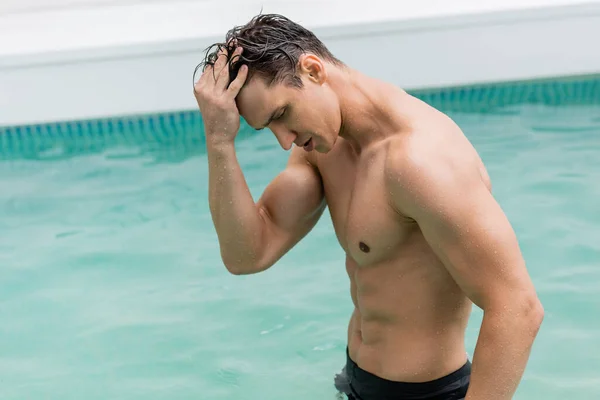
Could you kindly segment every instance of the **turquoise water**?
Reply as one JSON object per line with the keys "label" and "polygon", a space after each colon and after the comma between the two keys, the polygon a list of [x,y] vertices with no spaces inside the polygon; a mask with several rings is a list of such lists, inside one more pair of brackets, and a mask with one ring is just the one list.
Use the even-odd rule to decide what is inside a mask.
{"label": "turquoise water", "polygon": [[[310,235],[269,271],[253,276],[230,276],[221,263],[207,203],[207,163],[198,116],[193,112],[174,116],[47,126],[0,131],[0,387],[1,399],[194,399],[277,400],[334,399],[333,376],[343,366],[346,329],[352,306],[341,253],[327,213]],[[441,93],[422,93],[423,98],[448,112],[462,127],[484,159],[494,183],[494,193],[513,224],[547,314],[516,399],[600,399],[600,85],[595,81],[573,85],[482,89]],[[268,131],[255,134],[246,128],[238,141],[238,155],[253,195],[258,197],[269,181],[284,167],[287,155]],[[468,329],[467,347],[472,353],[482,315],[476,308]]]}

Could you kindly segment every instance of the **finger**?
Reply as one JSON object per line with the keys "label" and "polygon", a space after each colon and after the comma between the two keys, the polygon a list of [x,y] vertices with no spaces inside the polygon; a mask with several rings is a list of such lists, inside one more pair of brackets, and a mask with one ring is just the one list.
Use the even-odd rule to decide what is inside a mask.
{"label": "finger", "polygon": [[200,78],[197,80],[196,81],[196,76],[198,72],[198,70],[202,67],[202,63],[199,63],[195,68],[193,74],[193,79],[192,77],[193,85],[194,89],[197,83],[198,83],[200,79],[202,74],[200,74]]}
{"label": "finger", "polygon": [[235,99],[245,82],[248,74],[248,65],[242,65],[239,70],[237,76],[229,86],[227,91],[230,96]]}
{"label": "finger", "polygon": [[230,65],[235,62],[239,57],[243,50],[239,47],[234,50],[234,51],[229,60],[226,64],[220,71],[217,77],[217,80],[214,86],[219,90],[225,91],[228,86],[230,82]]}
{"label": "finger", "polygon": [[214,64],[214,70],[215,74],[219,74],[222,70],[227,64],[227,55],[226,50],[223,48],[217,52],[217,58]]}
{"label": "finger", "polygon": [[194,90],[195,92],[199,92],[201,88],[207,85],[211,80],[214,81],[214,79],[208,79],[209,76],[212,76],[213,71],[213,67],[210,65],[206,65],[200,77],[196,82],[194,85]]}

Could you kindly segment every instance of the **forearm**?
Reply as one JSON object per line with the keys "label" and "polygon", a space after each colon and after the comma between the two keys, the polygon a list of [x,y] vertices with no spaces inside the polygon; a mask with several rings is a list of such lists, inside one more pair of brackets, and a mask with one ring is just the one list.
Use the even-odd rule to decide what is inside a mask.
{"label": "forearm", "polygon": [[474,354],[470,386],[465,400],[508,400],[512,399],[525,369],[533,343],[541,323],[543,312],[537,302],[526,308],[520,304],[496,312],[490,311],[485,311]]}
{"label": "forearm", "polygon": [[223,260],[227,268],[233,273],[250,273],[254,269],[260,255],[263,221],[253,199],[237,159],[233,142],[229,143],[212,143],[207,143],[209,168],[209,204],[212,218],[218,237]]}

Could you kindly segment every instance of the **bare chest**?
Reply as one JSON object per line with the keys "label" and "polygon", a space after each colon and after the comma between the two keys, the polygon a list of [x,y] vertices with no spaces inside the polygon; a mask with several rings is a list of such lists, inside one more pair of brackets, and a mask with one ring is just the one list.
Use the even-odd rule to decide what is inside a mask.
{"label": "bare chest", "polygon": [[368,157],[359,158],[348,155],[339,155],[334,162],[325,163],[321,169],[328,208],[339,243],[350,257],[359,265],[368,265],[392,259],[400,251],[414,227],[395,211],[386,186],[384,172],[385,154],[374,154]]}

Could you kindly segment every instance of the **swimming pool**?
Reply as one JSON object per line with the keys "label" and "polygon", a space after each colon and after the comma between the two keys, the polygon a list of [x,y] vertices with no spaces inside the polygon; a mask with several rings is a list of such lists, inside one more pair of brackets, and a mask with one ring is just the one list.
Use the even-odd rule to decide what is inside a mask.
{"label": "swimming pool", "polygon": [[[251,276],[231,276],[222,266],[208,208],[207,165],[200,118],[196,110],[177,113],[0,129],[0,320],[0,374],[2,399],[190,399],[291,400],[334,399],[333,376],[344,364],[345,336],[351,305],[342,252],[336,241],[327,213],[310,235],[268,272]],[[494,183],[494,192],[517,232],[531,274],[545,307],[546,317],[516,399],[600,399],[600,318],[600,228],[600,76],[582,78],[426,91],[414,94],[450,114],[460,125],[483,157]],[[256,198],[285,164],[287,155],[268,131],[257,133],[245,126],[238,141],[238,156],[253,194]],[[475,308],[466,339],[468,351],[473,351],[482,314]]]}

